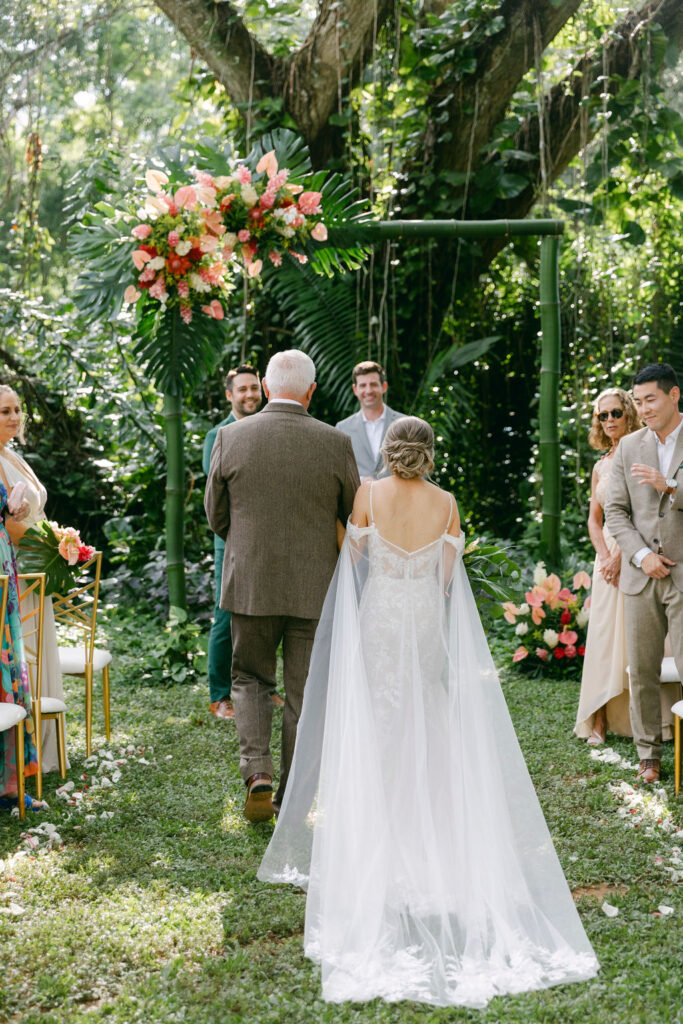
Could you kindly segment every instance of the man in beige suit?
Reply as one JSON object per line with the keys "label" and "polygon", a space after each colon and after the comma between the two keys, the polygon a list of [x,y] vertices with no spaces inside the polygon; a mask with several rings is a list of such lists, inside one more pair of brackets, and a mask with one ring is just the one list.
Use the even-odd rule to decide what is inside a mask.
{"label": "man in beige suit", "polygon": [[[248,789],[244,815],[251,821],[266,821],[277,811],[283,797],[292,756],[316,626],[337,559],[337,521],[346,522],[360,481],[349,437],[308,415],[307,409],[316,386],[314,363],[302,352],[293,350],[276,354],[270,361],[262,384],[268,403],[264,411],[219,430],[213,449],[204,505],[211,529],[227,542],[222,578],[220,607],[232,612],[232,695],[240,744],[240,771]],[[281,640],[283,647],[285,700],[279,786],[274,801],[272,788],[273,766],[270,751],[272,705],[269,695],[275,687],[276,655]]]}
{"label": "man in beige suit", "polygon": [[623,437],[615,453],[606,508],[606,523],[623,553],[619,587],[623,591],[631,686],[631,725],[640,760],[638,775],[646,784],[659,780],[662,737],[660,673],[665,637],[668,631],[678,672],[683,678],[683,430],[683,417],[679,411],[680,386],[674,369],[664,362],[645,366],[634,378],[633,397],[646,428]]}

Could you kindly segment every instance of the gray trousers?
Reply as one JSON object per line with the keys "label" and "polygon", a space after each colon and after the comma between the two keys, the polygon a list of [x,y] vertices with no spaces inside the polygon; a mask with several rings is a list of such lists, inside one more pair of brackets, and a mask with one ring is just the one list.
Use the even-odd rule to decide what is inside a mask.
{"label": "gray trousers", "polygon": [[630,714],[634,740],[640,759],[661,759],[662,745],[662,726],[660,692],[660,674],[665,638],[668,631],[679,676],[683,679],[683,593],[677,589],[670,576],[663,579],[650,579],[643,590],[637,595],[624,594],[624,606],[630,674]]}
{"label": "gray trousers", "polygon": [[273,705],[269,695],[275,690],[277,651],[281,640],[283,645],[285,704],[283,709],[282,740],[279,785],[273,802],[279,806],[282,801],[293,756],[297,729],[316,627],[319,620],[280,616],[249,616],[232,612],[232,697],[240,746],[240,772],[245,782],[255,773],[274,774],[270,746]]}

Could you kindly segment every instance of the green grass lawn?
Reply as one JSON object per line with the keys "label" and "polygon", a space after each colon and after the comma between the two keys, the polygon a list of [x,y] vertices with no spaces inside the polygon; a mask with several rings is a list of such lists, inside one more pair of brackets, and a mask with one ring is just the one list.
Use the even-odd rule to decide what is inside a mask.
{"label": "green grass lawn", "polygon": [[[254,876],[273,827],[248,825],[241,817],[243,794],[234,724],[214,720],[208,712],[206,686],[148,687],[140,679],[143,635],[132,625],[110,626],[114,660],[112,741],[86,766],[80,680],[68,681],[70,778],[85,795],[74,807],[54,794],[60,779],[47,775],[44,790],[51,809],[22,823],[6,814],[0,820],[0,1021],[51,1024],[109,1021],[115,1024],[266,1022],[409,1022],[475,1021],[487,1024],[603,1024],[683,1021],[681,976],[683,961],[683,871],[682,799],[673,797],[673,749],[667,744],[660,797],[613,790],[635,774],[622,763],[599,762],[571,735],[579,684],[533,681],[509,672],[504,681],[506,697],[562,863],[602,969],[592,982],[494,1000],[486,1010],[443,1010],[410,1003],[329,1005],[322,1002],[318,971],[301,953],[305,898],[299,891],[259,883]],[[56,826],[63,845],[33,834],[35,848],[24,843],[21,833],[44,822]],[[636,759],[630,741],[615,739],[611,748],[627,762]],[[102,714],[97,692],[95,742],[102,744]],[[620,912],[609,918],[601,908],[605,901]],[[657,915],[661,904],[674,911]]]}

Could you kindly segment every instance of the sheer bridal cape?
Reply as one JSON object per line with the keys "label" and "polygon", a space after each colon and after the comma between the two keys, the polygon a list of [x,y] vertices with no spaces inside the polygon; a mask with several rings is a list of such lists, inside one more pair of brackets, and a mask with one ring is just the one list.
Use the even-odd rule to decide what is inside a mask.
{"label": "sheer bridal cape", "polygon": [[292,769],[277,826],[257,877],[307,888],[305,954],[322,965],[323,997],[329,1001],[384,999],[482,1007],[494,996],[591,978],[599,968],[573,902],[515,736],[462,562],[463,539],[446,536],[410,554],[384,540],[373,525],[361,529],[350,524],[315,639]]}

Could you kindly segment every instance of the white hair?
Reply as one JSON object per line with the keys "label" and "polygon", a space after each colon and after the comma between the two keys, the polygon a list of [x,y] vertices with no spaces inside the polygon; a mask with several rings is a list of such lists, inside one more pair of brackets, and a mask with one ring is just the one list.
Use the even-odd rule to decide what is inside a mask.
{"label": "white hair", "polygon": [[269,360],[264,379],[272,398],[283,395],[303,397],[315,380],[316,373],[314,364],[311,358],[301,350],[293,349],[277,353]]}

